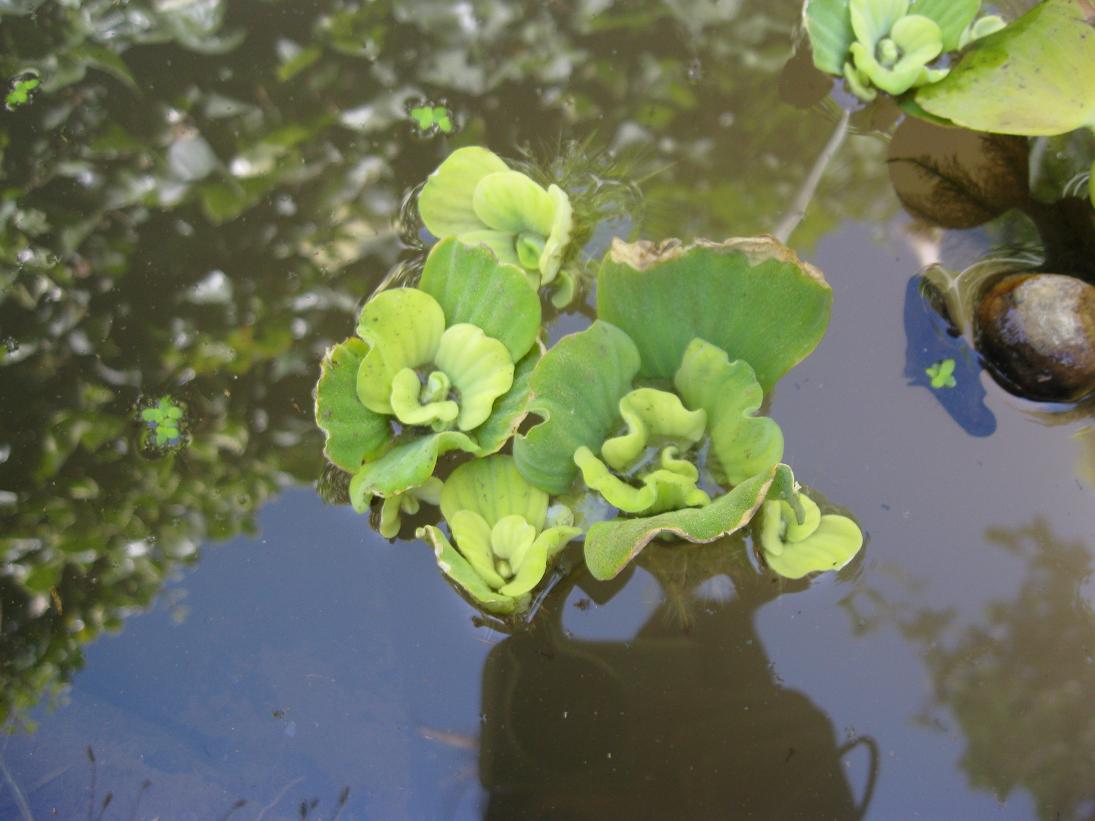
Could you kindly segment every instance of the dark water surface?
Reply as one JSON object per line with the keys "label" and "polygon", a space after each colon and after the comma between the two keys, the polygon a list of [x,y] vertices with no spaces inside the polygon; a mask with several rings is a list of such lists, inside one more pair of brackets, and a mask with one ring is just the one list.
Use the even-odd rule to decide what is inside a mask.
{"label": "dark water surface", "polygon": [[[1093,600],[1095,437],[1089,409],[1052,413],[1006,395],[925,308],[910,278],[935,259],[959,269],[1012,235],[1008,224],[925,235],[902,210],[889,182],[883,129],[895,112],[856,116],[789,244],[826,273],[836,295],[832,323],[818,351],[781,382],[771,406],[799,479],[853,512],[869,538],[863,555],[842,572],[806,583],[778,581],[756,564],[745,541],[647,550],[637,565],[609,584],[578,573],[551,590],[533,626],[508,636],[476,623],[420,541],[385,542],[350,507],[324,504],[314,487],[323,465],[310,394],[323,349],[349,334],[357,306],[409,251],[400,241],[400,201],[457,145],[482,144],[511,157],[526,143],[550,159],[576,140],[633,154],[644,198],[617,230],[643,238],[750,235],[779,225],[838,122],[839,109],[809,88],[818,78],[784,68],[793,46],[798,3],[739,0],[496,2],[181,2],[42,4],[34,15],[0,16],[4,77],[39,66],[46,90],[0,120],[0,332],[8,354],[0,362],[0,668],[9,734],[1,743],[0,818],[84,818],[119,818],[572,818],[1087,818],[1095,814],[1095,618]],[[187,404],[190,442],[180,453],[151,460],[139,452],[135,403],[168,394]],[[403,106],[418,98],[449,103],[460,129],[454,137],[414,135]],[[923,369],[943,356],[958,356],[959,388],[946,395],[929,389]],[[553,336],[583,324],[573,316],[560,318]]]}

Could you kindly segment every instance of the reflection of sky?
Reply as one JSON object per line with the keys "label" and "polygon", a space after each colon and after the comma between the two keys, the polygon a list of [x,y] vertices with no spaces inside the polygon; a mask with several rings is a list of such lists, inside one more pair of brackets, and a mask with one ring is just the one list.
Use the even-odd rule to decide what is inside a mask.
{"label": "reflection of sky", "polygon": [[[124,809],[145,777],[152,781],[141,811],[166,817],[216,817],[241,796],[260,808],[285,791],[278,808],[287,818],[301,799],[317,797],[330,808],[343,786],[351,786],[351,817],[476,817],[481,802],[474,745],[481,719],[480,680],[483,662],[497,635],[470,627],[470,610],[445,584],[423,544],[381,542],[350,509],[324,507],[307,488],[286,493],[260,513],[261,537],[206,547],[198,569],[170,587],[168,595],[185,590],[189,617],[177,626],[166,604],[129,620],[122,635],[92,644],[67,706],[42,720],[37,735],[12,739],[4,755],[38,815],[55,806],[83,813],[87,783],[85,744],[96,749],[100,795],[111,789]],[[1002,808],[990,793],[972,790],[958,766],[966,741],[944,712],[942,729],[915,724],[930,698],[931,682],[915,647],[889,626],[857,638],[841,601],[862,584],[878,590],[898,609],[955,608],[959,629],[981,619],[987,602],[1012,596],[1021,584],[1022,563],[985,541],[986,527],[1019,528],[1043,516],[1061,539],[1090,539],[1090,492],[1074,478],[1075,445],[1064,429],[1033,425],[1000,390],[988,383],[987,403],[1000,424],[992,437],[971,438],[925,390],[907,383],[901,319],[908,277],[918,264],[900,245],[875,245],[864,228],[850,226],[820,243],[815,256],[836,291],[833,321],[822,345],[779,389],[771,412],[785,430],[788,460],[801,478],[856,514],[870,538],[866,555],[845,577],[821,579],[805,592],[780,596],[760,608],[756,627],[783,687],[800,691],[828,715],[841,736],[872,735],[881,747],[881,772],[871,818],[1027,818],[1033,811],[1026,793],[1015,793]],[[656,603],[656,582],[640,568],[612,602],[580,609],[577,588],[568,597],[563,624],[574,639],[624,642],[648,619]],[[849,754],[849,778],[858,793],[865,782],[862,752]]]}

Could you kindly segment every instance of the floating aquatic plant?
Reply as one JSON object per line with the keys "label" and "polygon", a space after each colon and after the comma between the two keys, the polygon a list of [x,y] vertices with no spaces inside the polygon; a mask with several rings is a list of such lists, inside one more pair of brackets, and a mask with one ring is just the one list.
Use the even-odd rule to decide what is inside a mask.
{"label": "floating aquatic plant", "polygon": [[437,526],[425,526],[417,535],[432,542],[440,569],[477,604],[487,611],[500,614],[520,613],[531,604],[531,592],[543,581],[555,559],[567,543],[581,534],[581,529],[574,527],[572,511],[561,505],[549,506],[549,496],[525,481],[509,456],[498,455],[466,463],[455,469],[445,482],[440,493],[440,506],[452,540]]}
{"label": "floating aquatic plant", "polygon": [[566,192],[553,183],[545,189],[524,174],[510,169],[498,156],[484,148],[472,146],[459,149],[451,154],[428,179],[419,197],[419,213],[426,228],[438,238],[455,237],[465,243],[488,246],[501,261],[519,266],[534,276],[537,285],[550,283],[559,273],[570,242],[573,223],[572,206]]}
{"label": "floating aquatic plant", "polygon": [[420,134],[431,134],[438,131],[446,135],[454,133],[454,125],[451,113],[447,107],[442,105],[423,104],[409,108],[409,115],[414,122]]}
{"label": "floating aquatic plant", "polygon": [[817,504],[805,492],[799,492],[798,497],[802,510],[802,516],[786,501],[774,500],[764,502],[759,518],[759,540],[761,552],[767,564],[781,576],[796,579],[820,570],[839,570],[850,562],[862,547],[863,536],[857,524],[848,517],[834,514],[822,514]]}
{"label": "floating aquatic plant", "polygon": [[957,384],[954,374],[956,364],[954,358],[947,358],[935,363],[925,369],[925,374],[931,379],[931,385],[932,389],[954,388]]}
{"label": "floating aquatic plant", "polygon": [[622,514],[619,518],[594,523],[585,537],[585,561],[596,578],[612,578],[656,536],[669,533],[691,542],[708,542],[743,528],[766,498],[780,499],[797,509],[796,486],[790,469],[782,464],[783,436],[775,422],[757,415],[765,391],[818,344],[827,324],[832,294],[822,277],[773,240],[757,239],[692,245],[615,242],[598,275],[598,319],[587,329],[563,339],[545,355],[532,375],[529,411],[543,420],[514,441],[514,457],[524,478],[549,493],[564,494],[577,488],[597,495]]}
{"label": "floating aquatic plant", "polygon": [[1005,24],[1000,17],[988,16],[975,20],[981,5],[980,0],[808,0],[805,7],[805,20],[816,66],[827,73],[844,77],[850,90],[863,101],[873,100],[879,89],[895,96],[940,80],[947,75],[947,68],[932,65],[941,54],[963,47],[973,40],[998,30]]}
{"label": "floating aquatic plant", "polygon": [[170,448],[180,444],[182,440],[182,429],[184,422],[184,409],[169,396],[162,396],[154,404],[141,408],[139,416],[145,427],[142,438],[146,444],[158,450]]}
{"label": "floating aquatic plant", "polygon": [[316,420],[326,435],[325,453],[330,461],[353,475],[348,492],[356,508],[363,509],[372,496],[391,497],[425,485],[440,456],[455,449],[479,456],[500,450],[524,417],[528,375],[537,355],[534,349],[541,318],[539,298],[518,268],[498,261],[490,251],[447,239],[430,252],[418,288],[398,288],[380,292],[367,302],[358,320],[357,335],[332,348],[325,357],[316,391]]}
{"label": "floating aquatic plant", "polygon": [[40,78],[32,73],[12,79],[10,88],[5,97],[5,107],[9,110],[14,110],[28,103],[33,93],[41,84]]}

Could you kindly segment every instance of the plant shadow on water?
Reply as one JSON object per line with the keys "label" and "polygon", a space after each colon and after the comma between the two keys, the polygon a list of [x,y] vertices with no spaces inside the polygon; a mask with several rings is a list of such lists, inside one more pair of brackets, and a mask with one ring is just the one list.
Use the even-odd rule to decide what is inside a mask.
{"label": "plant shadow on water", "polygon": [[[701,546],[657,545],[647,548],[640,563],[662,585],[662,600],[635,634],[619,641],[577,639],[564,626],[565,608],[605,605],[628,578],[605,584],[579,573],[552,591],[533,625],[495,645],[484,666],[480,778],[490,794],[486,818],[566,818],[702,816],[713,808],[741,817],[865,817],[881,766],[876,742],[868,736],[841,742],[828,716],[804,694],[780,684],[755,626],[756,611],[779,595],[806,585],[760,576],[745,557],[748,549],[740,536]],[[851,771],[862,788],[857,798],[846,777]]]}

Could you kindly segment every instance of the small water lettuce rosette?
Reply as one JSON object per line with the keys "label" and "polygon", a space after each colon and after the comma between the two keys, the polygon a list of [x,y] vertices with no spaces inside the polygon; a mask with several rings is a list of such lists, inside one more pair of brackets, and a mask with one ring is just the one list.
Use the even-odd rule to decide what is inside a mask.
{"label": "small water lettuce rosette", "polygon": [[[670,535],[689,542],[709,542],[744,528],[766,500],[786,503],[797,518],[805,515],[792,471],[782,463],[784,437],[774,420],[757,416],[766,390],[814,349],[825,332],[831,309],[831,291],[821,275],[772,238],[683,245],[678,242],[629,244],[617,240],[602,264],[597,281],[597,320],[588,329],[561,339],[539,362],[531,377],[530,413],[542,420],[513,441],[516,468],[533,485],[551,494],[593,493],[620,515],[591,525],[585,537],[585,562],[594,576],[603,580],[617,575],[653,538]],[[830,561],[813,569],[831,569]]]}
{"label": "small water lettuce rosette", "polygon": [[982,0],[807,0],[804,14],[815,65],[824,72],[844,77],[851,92],[865,102],[873,101],[879,89],[896,96],[943,79],[948,74],[948,67],[931,65],[943,54],[962,48],[970,42],[1003,28],[1005,22],[994,14],[977,19]]}
{"label": "small water lettuce rosette", "polygon": [[838,570],[850,562],[863,546],[863,535],[856,523],[849,517],[833,513],[822,513],[817,503],[801,489],[798,495],[802,508],[802,516],[784,500],[768,500],[763,503],[759,517],[758,540],[761,552],[768,566],[785,578],[798,579],[818,570]]}
{"label": "small water lettuce rosette", "polygon": [[359,512],[366,510],[373,497],[382,497],[381,530],[387,537],[398,533],[401,513],[415,513],[422,502],[437,504],[440,488],[436,480],[430,483],[439,457],[453,450],[481,456],[497,452],[506,444],[525,415],[530,372],[538,357],[537,339],[541,321],[540,300],[519,268],[499,261],[489,250],[449,240],[437,244],[428,256],[418,288],[395,288],[375,294],[361,310],[356,335],[327,351],[315,391],[317,423],[326,435],[324,453],[330,462],[353,475],[349,487],[350,501]]}
{"label": "small water lettuce rosette", "polygon": [[511,456],[496,455],[467,462],[456,468],[445,481],[440,494],[441,511],[452,539],[440,528],[430,525],[419,529],[418,536],[432,543],[440,569],[472,602],[485,611],[500,615],[517,615],[527,610],[532,602],[532,593],[547,576],[557,556],[568,543],[582,533],[573,524],[573,514],[563,505],[549,506],[548,494],[532,486],[520,475]]}
{"label": "small water lettuce rosette", "polygon": [[425,227],[437,238],[455,237],[466,244],[488,246],[501,261],[515,265],[527,272],[536,287],[552,283],[560,273],[569,248],[573,229],[573,212],[569,197],[559,186],[552,184],[545,189],[525,174],[511,169],[497,155],[482,147],[471,146],[457,149],[430,175],[419,196],[417,209]]}

